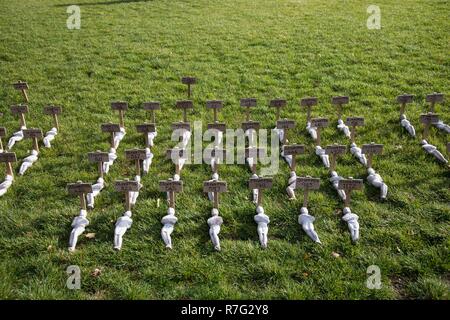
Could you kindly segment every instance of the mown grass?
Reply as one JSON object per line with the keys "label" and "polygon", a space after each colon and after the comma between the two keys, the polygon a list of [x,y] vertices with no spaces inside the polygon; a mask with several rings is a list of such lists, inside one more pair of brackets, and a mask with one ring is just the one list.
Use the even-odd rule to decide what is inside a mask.
{"label": "mown grass", "polygon": [[[21,100],[10,84],[20,78],[29,82],[30,110],[28,125],[49,129],[52,121],[41,113],[44,104],[62,104],[61,130],[52,149],[44,149],[38,162],[22,177],[18,177],[6,195],[0,199],[0,297],[7,299],[94,299],[117,298],[124,299],[267,298],[290,299],[373,299],[422,298],[449,299],[449,170],[423,152],[399,125],[395,96],[404,92],[416,94],[415,103],[407,107],[407,115],[418,129],[418,115],[427,109],[423,97],[433,91],[449,93],[449,1],[375,1],[382,11],[382,30],[366,29],[368,1],[242,1],[158,1],[79,0],[83,22],[80,30],[66,29],[68,1],[5,1],[0,1],[0,54],[2,123],[12,134],[19,121],[9,113],[9,106]],[[193,95],[195,109],[188,119],[208,121],[212,116],[204,106],[206,99],[223,99],[226,105],[220,117],[236,129],[244,117],[238,103],[241,97],[255,96],[260,104],[252,116],[266,128],[274,127],[274,112],[267,107],[267,101],[278,96],[289,100],[283,116],[297,120],[297,128],[290,133],[290,140],[308,146],[308,154],[299,158],[298,173],[322,178],[321,190],[310,195],[310,212],[317,217],[316,227],[323,243],[320,247],[311,242],[296,223],[301,201],[289,202],[284,191],[289,169],[283,162],[272,189],[266,193],[264,206],[271,219],[269,248],[263,251],[258,244],[252,203],[245,183],[250,174],[245,165],[221,166],[221,178],[229,183],[229,192],[223,196],[220,211],[225,221],[221,233],[223,251],[215,253],[210,242],[206,222],[211,206],[202,192],[202,182],[210,178],[210,167],[196,164],[182,169],[185,191],[178,197],[177,210],[179,220],[174,233],[174,250],[166,251],[160,238],[160,221],[166,209],[158,189],[158,181],[170,177],[174,166],[163,157],[165,149],[174,145],[170,138],[170,123],[180,119],[180,113],[173,108],[175,100],[185,97],[185,87],[178,81],[182,75],[195,75],[199,80]],[[306,113],[298,107],[299,98],[316,95],[321,102],[312,115],[329,117],[334,125],[337,116],[329,101],[332,95],[350,95],[351,101],[343,115],[365,116],[367,125],[358,131],[358,144],[374,141],[385,144],[385,155],[375,158],[375,167],[389,186],[389,200],[380,203],[377,190],[365,184],[363,192],[354,193],[352,208],[360,217],[361,241],[354,246],[340,217],[341,202],[327,180],[327,173],[313,152],[313,143],[304,129]],[[107,136],[100,133],[100,123],[118,120],[109,108],[112,100],[126,100],[131,106],[125,117],[128,132],[119,149],[119,157],[107,178],[108,186],[97,199],[97,207],[88,214],[91,224],[86,231],[96,233],[95,239],[81,238],[76,253],[66,251],[71,221],[78,211],[78,200],[67,195],[66,184],[80,179],[94,182],[97,169],[87,161],[87,152],[108,147]],[[163,111],[158,114],[159,129],[154,160],[133,214],[134,224],[125,236],[123,251],[115,252],[112,247],[114,222],[123,212],[123,196],[112,189],[113,180],[133,176],[133,168],[124,158],[124,149],[144,145],[133,126],[149,118],[141,108],[142,101],[161,100]],[[365,177],[365,169],[349,155],[338,161],[338,172],[344,176]],[[79,265],[83,274],[81,290],[67,290],[65,269],[70,265]],[[366,268],[375,263],[382,272],[382,290],[366,289]],[[334,126],[323,131],[323,144],[347,142]],[[432,130],[430,141],[443,151],[449,136]],[[14,149],[21,160],[32,143],[22,141]],[[444,121],[450,122],[447,102],[437,108]],[[102,270],[101,276],[90,275],[96,267]]]}

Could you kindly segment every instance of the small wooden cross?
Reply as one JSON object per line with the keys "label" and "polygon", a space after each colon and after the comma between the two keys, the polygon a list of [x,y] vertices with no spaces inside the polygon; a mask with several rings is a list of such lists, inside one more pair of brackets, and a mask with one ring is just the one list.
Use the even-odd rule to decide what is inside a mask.
{"label": "small wooden cross", "polygon": [[311,107],[317,105],[318,101],[317,97],[310,97],[308,98],[304,98],[300,100],[300,106],[305,107],[307,111],[307,122],[310,122],[311,118]]}
{"label": "small wooden cross", "polygon": [[208,100],[210,101],[206,101],[206,107],[213,110],[214,122],[214,123],[218,122],[217,118],[217,114],[219,110],[223,108],[223,101],[219,100]]}
{"label": "small wooden cross", "polygon": [[91,162],[98,163],[98,171],[101,178],[103,178],[104,175],[103,166],[104,163],[109,161],[109,156],[108,152],[102,152],[99,150],[95,151],[97,152],[89,152],[88,155],[88,160]]}
{"label": "small wooden cross", "polygon": [[245,148],[245,158],[251,158],[254,160],[251,169],[252,174],[256,174],[257,170],[256,171],[256,166],[258,155],[258,153],[261,153],[265,151],[265,149],[263,148],[251,147],[247,147],[249,148]]}
{"label": "small wooden cross", "polygon": [[137,148],[133,149],[125,150],[125,153],[126,159],[135,161],[136,175],[139,176],[141,175],[141,161],[145,160],[146,158],[146,150],[144,149],[138,149]]}
{"label": "small wooden cross", "polygon": [[145,144],[148,148],[149,146],[148,133],[152,132],[156,132],[156,127],[154,123],[143,123],[145,124],[140,124],[136,125],[136,129],[138,133],[143,133],[145,141]]}
{"label": "small wooden cross", "polygon": [[[218,147],[214,148],[205,149],[205,151],[204,151],[207,158],[215,158],[220,160],[221,163],[225,158],[226,156],[226,150],[222,148],[216,148]],[[217,159],[214,163],[213,168],[213,173],[218,173],[218,163]]]}
{"label": "small wooden cross", "polygon": [[42,130],[38,128],[33,128],[29,129],[25,129],[23,130],[23,134],[25,139],[28,138],[32,139],[33,143],[33,150],[39,152],[38,138],[39,139],[41,139],[43,137]]}
{"label": "small wooden cross", "polygon": [[292,155],[292,159],[291,168],[290,166],[291,171],[295,172],[296,168],[296,155],[303,154],[305,153],[305,149],[304,145],[295,144],[293,145],[285,145],[283,148],[284,155]]}
{"label": "small wooden cross", "polygon": [[363,180],[361,179],[354,179],[351,177],[347,178],[349,179],[343,179],[339,180],[338,187],[339,190],[344,190],[346,195],[346,197],[344,203],[346,207],[350,207],[351,193],[354,190],[361,190],[363,187]]}
{"label": "small wooden cross", "polygon": [[426,102],[430,103],[430,107],[429,112],[433,113],[435,112],[435,108],[434,108],[436,103],[442,103],[444,100],[444,95],[441,93],[434,93],[426,96]]}
{"label": "small wooden cross", "polygon": [[330,171],[335,171],[336,165],[336,161],[337,157],[342,155],[346,153],[346,151],[347,147],[345,145],[341,145],[336,144],[332,145],[326,146],[325,151],[326,154],[330,156]]}
{"label": "small wooden cross", "polygon": [[439,116],[438,114],[429,112],[429,113],[420,115],[420,122],[425,125],[424,126],[423,134],[422,136],[424,140],[428,139],[429,133],[429,131],[431,124],[437,123],[439,120]]}
{"label": "small wooden cross", "polygon": [[181,158],[187,158],[187,154],[186,149],[174,148],[172,149],[167,149],[166,152],[166,158],[170,159],[174,162],[175,166],[175,173],[179,176],[181,171],[180,166],[178,160]]}
{"label": "small wooden cross", "polygon": [[196,84],[197,81],[195,77],[185,76],[187,77],[182,77],[181,80],[182,83],[187,85],[187,96],[189,100],[191,96],[191,85]]}
{"label": "small wooden cross", "polygon": [[62,108],[59,106],[46,106],[44,109],[44,114],[48,115],[52,115],[54,123],[54,127],[59,131],[59,124],[58,115],[62,113]]}
{"label": "small wooden cross", "polygon": [[246,108],[246,120],[247,122],[250,121],[250,108],[252,107],[256,107],[257,103],[257,100],[254,98],[244,98],[240,100],[240,106]]}
{"label": "small wooden cross", "polygon": [[269,104],[270,107],[276,108],[276,120],[279,120],[280,118],[280,109],[285,107],[287,103],[285,99],[274,99],[270,101]]}
{"label": "small wooden cross", "polygon": [[103,124],[101,124],[101,131],[104,132],[110,133],[110,144],[113,149],[115,146],[114,139],[114,135],[116,132],[120,132],[121,127],[120,126],[119,124],[107,123]]}
{"label": "small wooden cross", "polygon": [[251,190],[256,189],[258,190],[257,206],[261,206],[263,197],[262,190],[265,189],[271,188],[273,184],[273,179],[271,178],[266,177],[264,178],[250,178],[249,181],[249,187]]}
{"label": "small wooden cross", "polygon": [[283,129],[284,131],[282,142],[283,146],[286,143],[287,139],[287,135],[288,129],[296,128],[295,127],[295,120],[283,119],[281,120],[277,120],[276,125],[277,129]]}
{"label": "small wooden cross", "polygon": [[406,106],[406,104],[414,102],[413,101],[414,95],[408,94],[405,94],[397,96],[397,103],[401,104],[400,111],[400,116],[402,116],[404,114]]}
{"label": "small wooden cross", "polygon": [[205,181],[203,184],[203,191],[207,193],[210,192],[214,193],[213,194],[214,202],[214,208],[218,209],[219,203],[219,194],[227,191],[227,183],[224,181]]}
{"label": "small wooden cross", "polygon": [[377,154],[378,155],[383,153],[383,144],[376,144],[373,142],[369,143],[371,144],[366,144],[362,145],[361,153],[367,155],[367,164],[368,168],[372,168],[372,158],[374,154]]}
{"label": "small wooden cross", "polygon": [[303,205],[303,207],[307,207],[308,203],[308,195],[310,190],[315,190],[319,189],[320,185],[320,179],[318,178],[313,178],[309,176],[305,176],[307,177],[297,177],[296,181],[295,188],[296,189],[300,188],[304,190]]}
{"label": "small wooden cross", "polygon": [[112,102],[111,105],[111,109],[119,112],[119,123],[120,127],[125,128],[124,121],[124,114],[127,109],[128,111],[128,102],[125,102],[120,101],[116,102]]}
{"label": "small wooden cross", "polygon": [[125,193],[125,207],[126,211],[130,211],[131,209],[130,196],[129,192],[135,192],[139,191],[139,184],[138,182],[133,180],[126,179],[124,180],[116,180],[115,183],[115,189],[116,191]]}
{"label": "small wooden cross", "polygon": [[15,153],[13,152],[4,152],[0,153],[0,162],[2,162],[6,164],[6,175],[14,176],[14,175],[11,162],[12,163],[15,162],[17,162],[17,158]]}
{"label": "small wooden cross", "polygon": [[13,115],[19,114],[19,121],[20,127],[26,127],[25,113],[28,113],[29,110],[27,105],[12,105],[10,109]]}
{"label": "small wooden cross", "polygon": [[20,90],[22,94],[25,101],[26,102],[27,102],[28,104],[29,100],[26,89],[27,91],[29,88],[27,83],[19,80],[18,82],[13,84],[14,89],[19,90]]}
{"label": "small wooden cross", "polygon": [[7,136],[7,131],[5,127],[0,127],[0,150],[3,151],[3,145],[2,138]]}
{"label": "small wooden cross", "polygon": [[81,209],[86,210],[86,194],[91,193],[92,191],[92,185],[89,183],[84,183],[80,180],[75,183],[72,183],[67,185],[68,193],[72,195],[78,195],[80,198],[80,205]]}
{"label": "small wooden cross", "polygon": [[351,142],[353,143],[355,142],[356,132],[356,127],[359,126],[363,126],[364,124],[364,118],[362,117],[347,117],[346,121],[346,125],[351,127]]}
{"label": "small wooden cross", "polygon": [[315,143],[316,146],[320,146],[321,142],[321,129],[328,126],[329,124],[329,122],[327,118],[314,118],[310,120],[311,126],[316,128],[317,136]]}
{"label": "small wooden cross", "polygon": [[161,109],[160,102],[156,101],[151,101],[153,102],[144,102],[143,105],[143,109],[149,111],[151,111],[152,115],[152,123],[156,125],[156,120],[155,111]]}
{"label": "small wooden cross", "polygon": [[169,196],[169,207],[175,209],[176,195],[176,193],[182,192],[183,190],[183,183],[181,180],[177,181],[171,180],[161,180],[163,181],[159,181],[159,187],[160,191],[164,192],[168,192]]}
{"label": "small wooden cross", "polygon": [[190,100],[181,100],[176,102],[176,107],[179,109],[183,109],[183,122],[187,123],[187,109],[193,109],[193,102]]}
{"label": "small wooden cross", "polygon": [[337,106],[338,119],[341,119],[342,115],[342,105],[350,103],[349,102],[349,97],[347,96],[334,96],[336,97],[332,97],[332,104]]}

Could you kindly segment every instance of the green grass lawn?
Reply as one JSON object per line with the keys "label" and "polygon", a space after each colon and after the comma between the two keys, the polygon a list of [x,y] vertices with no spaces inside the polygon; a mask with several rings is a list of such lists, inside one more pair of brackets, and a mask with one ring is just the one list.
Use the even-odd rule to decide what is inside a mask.
{"label": "green grass lawn", "polygon": [[[399,126],[396,96],[404,92],[416,94],[415,102],[407,107],[407,116],[419,130],[418,116],[426,110],[425,95],[434,91],[449,94],[449,1],[441,0],[370,1],[302,0],[163,1],[73,0],[81,9],[81,30],[66,29],[68,0],[53,1],[45,0],[14,1],[0,0],[0,75],[1,124],[10,134],[17,129],[18,121],[8,110],[22,98],[10,85],[20,78],[30,83],[28,126],[49,130],[53,122],[41,111],[46,104],[62,105],[61,130],[50,149],[42,149],[39,161],[0,198],[0,298],[9,299],[198,299],[243,298],[256,299],[373,299],[448,298],[449,284],[450,170],[430,156]],[[310,213],[317,217],[315,225],[324,245],[315,245],[296,223],[302,201],[288,201],[285,191],[289,170],[283,161],[273,188],[265,194],[264,206],[271,219],[268,250],[260,249],[247,183],[250,173],[246,165],[221,166],[220,175],[229,184],[229,193],[222,195],[220,211],[225,221],[221,231],[222,252],[213,251],[206,222],[212,206],[202,192],[202,183],[211,177],[207,164],[186,166],[183,170],[184,192],[177,197],[178,223],[173,234],[174,250],[166,250],[160,237],[160,220],[167,210],[163,194],[158,191],[158,181],[171,177],[175,166],[164,157],[165,150],[175,144],[170,139],[170,124],[180,119],[182,113],[174,109],[175,100],[185,98],[185,87],[179,82],[182,75],[194,75],[199,79],[193,90],[195,109],[188,120],[212,121],[212,113],[204,108],[207,99],[224,99],[225,107],[219,117],[235,129],[245,117],[239,105],[239,98],[255,96],[260,104],[251,115],[265,128],[273,128],[276,117],[266,101],[281,96],[289,101],[282,115],[296,120],[298,126],[290,132],[290,141],[307,145],[307,154],[299,157],[298,174],[321,177],[321,189],[310,194]],[[385,154],[375,158],[374,166],[390,187],[388,201],[378,201],[379,190],[365,184],[364,191],[353,193],[352,208],[360,217],[361,240],[353,246],[346,226],[341,220],[342,203],[328,180],[328,173],[313,152],[313,142],[305,130],[306,114],[297,104],[301,97],[318,96],[319,102],[312,115],[328,117],[332,125],[323,131],[322,144],[349,143],[335,127],[336,113],[329,100],[334,95],[349,95],[352,101],[344,110],[344,116],[364,116],[367,124],[358,131],[357,144],[372,142],[385,143]],[[96,166],[87,161],[87,151],[108,150],[108,136],[100,132],[100,123],[118,120],[109,107],[112,100],[126,100],[131,106],[126,115],[127,134],[119,147],[119,157],[106,178],[107,187],[96,200],[96,208],[87,214],[91,223],[86,232],[95,233],[93,240],[81,235],[75,254],[67,251],[71,223],[79,208],[78,198],[67,195],[66,184],[80,180],[94,182],[97,177]],[[160,100],[163,110],[157,114],[159,132],[154,150],[155,158],[133,212],[133,227],[125,234],[122,252],[113,251],[114,222],[123,212],[124,196],[113,190],[113,180],[133,177],[133,165],[124,159],[124,149],[143,146],[143,139],[133,128],[150,117],[140,106],[147,100]],[[340,175],[366,178],[366,170],[349,154],[337,161]],[[368,30],[366,7],[373,3],[381,7],[382,30]],[[381,267],[382,289],[373,291],[366,288],[367,269],[371,264]],[[77,264],[81,269],[81,290],[66,289],[66,267]],[[443,152],[449,136],[432,129],[430,140]],[[22,160],[31,148],[31,141],[21,141],[13,149]],[[450,122],[447,101],[436,108],[443,121]],[[103,270],[100,276],[91,275],[96,268]]]}

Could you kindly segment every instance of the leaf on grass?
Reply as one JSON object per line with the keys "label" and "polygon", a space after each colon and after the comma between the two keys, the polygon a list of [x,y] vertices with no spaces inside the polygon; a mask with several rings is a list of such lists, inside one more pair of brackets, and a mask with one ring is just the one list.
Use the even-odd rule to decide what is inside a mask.
{"label": "leaf on grass", "polygon": [[336,252],[332,252],[332,256],[336,258],[340,258],[340,254]]}
{"label": "leaf on grass", "polygon": [[95,238],[96,234],[94,233],[87,233],[85,236],[86,238],[91,239]]}
{"label": "leaf on grass", "polygon": [[101,275],[102,271],[102,270],[97,268],[90,274],[94,277],[97,277]]}

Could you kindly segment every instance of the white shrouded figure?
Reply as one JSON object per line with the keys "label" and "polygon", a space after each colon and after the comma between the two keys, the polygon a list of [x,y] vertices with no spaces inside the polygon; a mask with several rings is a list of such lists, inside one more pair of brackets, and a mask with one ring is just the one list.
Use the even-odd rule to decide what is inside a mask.
{"label": "white shrouded figure", "polygon": [[188,130],[183,129],[181,134],[182,140],[181,139],[182,148],[186,148],[190,140],[191,136],[191,132]]}
{"label": "white shrouded figure", "polygon": [[57,128],[53,127],[50,131],[46,132],[46,134],[44,138],[43,139],[44,146],[48,148],[51,148],[51,141],[53,141],[54,140],[56,135],[57,135]]}
{"label": "white shrouded figure", "polygon": [[307,122],[306,130],[307,130],[313,140],[317,140],[317,127],[315,127],[311,126],[311,122]]}
{"label": "white shrouded figure", "polygon": [[24,137],[23,130],[27,129],[26,126],[21,126],[20,130],[14,133],[13,134],[10,138],[8,142],[8,144],[7,149],[11,149],[15,144],[17,142],[23,140]]}
{"label": "white shrouded figure", "polygon": [[[139,191],[130,191],[129,194],[130,203],[133,207],[136,203],[137,199],[139,195]],[[136,175],[134,179],[137,183],[138,181],[138,189],[140,189],[144,186],[139,182],[141,181],[141,177],[137,175]]]}
{"label": "white shrouded figure", "polygon": [[381,176],[375,172],[375,170],[371,168],[368,169],[368,174],[369,174],[367,178],[368,182],[374,186],[380,189],[380,196],[382,200],[386,199],[388,190],[388,187],[384,182]]}
{"label": "white shrouded figure", "polygon": [[163,226],[161,230],[161,235],[164,242],[166,246],[166,248],[172,249],[172,242],[171,235],[174,229],[174,225],[175,225],[178,219],[175,215],[175,209],[170,207],[169,206],[167,213],[167,215],[162,218],[160,222],[164,225]]}
{"label": "white shrouded figure", "polygon": [[121,249],[123,241],[123,236],[127,230],[131,227],[133,221],[131,220],[132,212],[130,211],[126,211],[117,221],[115,225],[114,238],[114,249],[119,250]]}
{"label": "white shrouded figure", "polygon": [[[247,129],[244,134],[248,139],[249,143],[249,147],[256,147],[257,143],[257,135],[256,130],[252,129]],[[280,136],[279,132],[278,130],[278,135]]]}
{"label": "white shrouded figure", "polygon": [[218,146],[221,145],[222,145],[223,139],[223,132],[219,130],[215,130],[217,131],[214,134],[214,145]]}
{"label": "white shrouded figure", "polygon": [[90,225],[89,224],[89,220],[85,217],[87,217],[87,211],[83,209],[81,209],[79,215],[74,218],[72,223],[71,225],[73,229],[72,229],[69,240],[69,251],[74,251],[77,243],[78,238],[85,230],[86,226]]}
{"label": "white shrouded figure", "polygon": [[246,158],[247,165],[248,165],[250,169],[251,171],[255,162],[255,159],[253,157],[250,157]]}
{"label": "white shrouded figure", "polygon": [[296,173],[294,171],[290,171],[290,176],[288,180],[288,186],[286,189],[286,191],[288,195],[290,200],[292,200],[296,199],[295,193],[294,189],[295,191],[297,177]]}
{"label": "white shrouded figure", "polygon": [[147,174],[149,170],[151,163],[152,165],[152,160],[154,156],[150,149],[151,148],[147,148],[149,147],[145,148],[146,152],[146,157],[143,161],[143,172]]}
{"label": "white shrouded figure", "polygon": [[274,127],[276,128],[272,129],[274,130],[278,137],[280,142],[283,142],[284,134],[284,129]]}
{"label": "white shrouded figure", "polygon": [[264,209],[260,206],[259,205],[256,209],[257,214],[254,216],[254,220],[257,224],[257,231],[259,238],[260,243],[263,248],[267,248],[268,242],[268,225],[270,221],[269,217],[264,213]]}
{"label": "white shrouded figure", "polygon": [[328,154],[325,153],[325,149],[324,149],[320,146],[316,146],[315,148],[315,152],[317,156],[319,156],[323,163],[326,168],[329,168],[330,166],[329,158]]}
{"label": "white shrouded figure", "polygon": [[434,145],[429,144],[426,140],[422,140],[421,143],[423,149],[428,153],[432,155],[436,158],[441,162],[445,164],[449,162],[448,161],[437,149]]}
{"label": "white shrouded figure", "polygon": [[342,218],[345,222],[347,222],[349,230],[351,235],[352,241],[356,242],[359,238],[359,228],[358,215],[352,213],[349,207],[345,207],[343,211],[344,214]]}
{"label": "white shrouded figure", "polygon": [[313,222],[315,221],[315,217],[310,215],[309,214],[308,210],[305,206],[300,209],[300,214],[298,217],[298,222],[302,227],[302,228],[309,237],[315,242],[320,244],[321,242],[317,233],[314,228]]}
{"label": "white shrouded figure", "polygon": [[354,143],[353,142],[350,146],[350,150],[351,154],[355,156],[358,160],[359,162],[365,166],[367,166],[367,160],[365,156],[362,152],[361,148],[357,147],[358,146]]}
{"label": "white shrouded figure", "polygon": [[108,157],[109,161],[103,163],[103,171],[104,173],[108,173],[110,168],[110,166],[112,166],[114,162],[117,158],[116,149],[114,148],[110,148],[108,155]]}
{"label": "white shrouded figure", "polygon": [[[258,189],[252,189],[253,201],[253,203],[257,204],[259,191]],[[257,174],[253,174],[251,178],[258,178],[258,175]]]}
{"label": "white shrouded figure", "polygon": [[[219,180],[219,176],[218,173],[213,173],[212,176],[211,180],[208,181],[217,181]],[[208,198],[210,201],[214,201],[214,193],[212,192],[208,192]]]}
{"label": "white shrouded figure", "polygon": [[282,148],[281,155],[285,160],[288,164],[291,169],[292,166],[292,161],[293,155],[285,155],[284,152],[284,145]]}
{"label": "white shrouded figure", "polygon": [[11,186],[14,179],[13,176],[9,175],[6,175],[5,179],[0,185],[0,196],[3,196],[7,191],[10,186]]}
{"label": "white shrouded figure", "polygon": [[435,127],[446,132],[446,133],[450,133],[450,126],[446,124],[441,120],[437,121],[439,122],[433,124]]}
{"label": "white shrouded figure", "polygon": [[154,140],[157,136],[157,132],[156,131],[154,132],[148,132],[147,134],[147,138],[149,146],[152,147],[154,146]]}
{"label": "white shrouded figure", "polygon": [[87,206],[92,209],[94,208],[95,196],[96,198],[104,187],[104,179],[101,177],[99,177],[96,183],[92,185],[92,192],[87,194],[86,196],[87,200]]}
{"label": "white shrouded figure", "polygon": [[27,169],[33,165],[33,163],[37,161],[38,159],[38,153],[36,150],[32,150],[31,153],[31,155],[25,158],[24,158],[19,170],[19,175],[23,175],[27,170]]}
{"label": "white shrouded figure", "polygon": [[339,181],[344,178],[340,176],[339,176],[337,172],[332,170],[330,179],[329,179],[333,186],[337,191],[342,200],[345,200],[346,198],[346,194],[344,190],[340,189],[338,189]]}
{"label": "white shrouded figure", "polygon": [[114,148],[116,149],[118,148],[121,141],[123,139],[126,134],[125,128],[121,127],[120,126],[120,131],[114,133]]}
{"label": "white shrouded figure", "polygon": [[223,224],[223,218],[219,216],[219,212],[217,208],[213,208],[211,212],[212,216],[207,221],[208,224],[210,228],[209,230],[209,234],[215,250],[220,251],[220,240],[218,236],[220,232],[221,225]]}
{"label": "white shrouded figure", "polygon": [[412,126],[410,122],[403,113],[400,117],[400,122],[402,127],[404,127],[411,136],[414,137],[416,136],[416,134],[414,126]]}
{"label": "white shrouded figure", "polygon": [[344,122],[342,119],[338,119],[338,123],[337,128],[338,130],[342,131],[347,138],[351,138],[351,133],[349,128]]}

